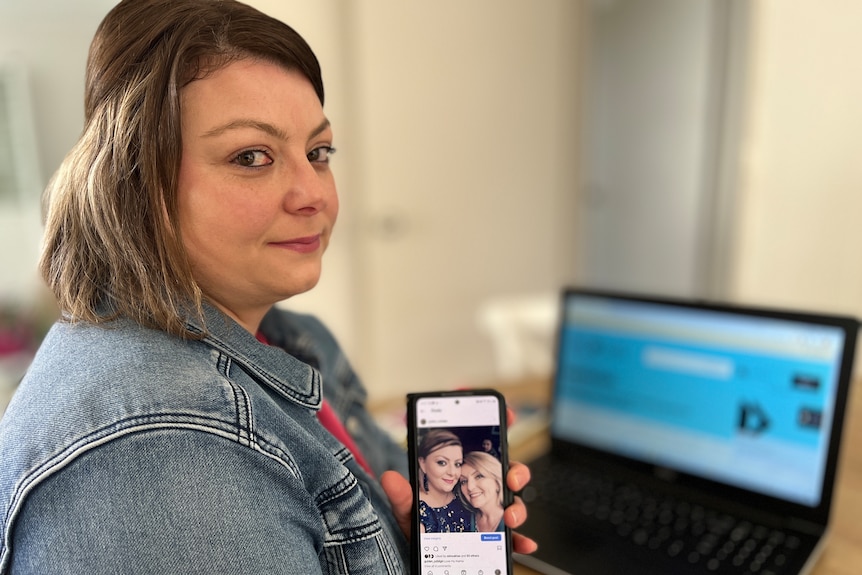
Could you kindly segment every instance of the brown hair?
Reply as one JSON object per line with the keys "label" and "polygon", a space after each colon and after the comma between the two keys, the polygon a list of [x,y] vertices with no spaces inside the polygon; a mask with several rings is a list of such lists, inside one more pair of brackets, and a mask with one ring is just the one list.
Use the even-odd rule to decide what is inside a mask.
{"label": "brown hair", "polygon": [[323,104],[324,94],[319,62],[305,40],[289,26],[235,0],[123,0],[103,19],[90,46],[85,83],[85,122],[83,133],[50,182],[45,195],[46,229],[40,269],[66,320],[101,322],[125,315],[143,325],[190,338],[185,321],[190,311],[201,318],[202,293],[193,277],[180,234],[177,211],[177,183],[182,151],[180,92],[184,86],[235,61],[250,58],[272,62],[306,75]]}
{"label": "brown hair", "polygon": [[462,446],[461,441],[457,435],[449,430],[441,429],[432,429],[424,434],[417,448],[417,457],[425,459],[429,454],[438,449],[449,446]]}

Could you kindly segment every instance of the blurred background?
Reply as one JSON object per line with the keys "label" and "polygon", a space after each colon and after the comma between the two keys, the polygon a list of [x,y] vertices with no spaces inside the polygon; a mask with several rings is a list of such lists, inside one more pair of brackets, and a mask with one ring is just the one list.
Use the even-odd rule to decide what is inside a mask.
{"label": "blurred background", "polygon": [[[327,90],[326,111],[335,126],[337,153],[333,162],[343,207],[319,288],[282,305],[319,314],[335,333],[375,398],[396,397],[408,391],[514,379],[529,371],[549,371],[557,292],[563,285],[574,284],[862,315],[862,262],[857,262],[857,222],[862,209],[862,164],[858,139],[862,129],[862,80],[855,57],[862,52],[862,3],[852,0],[444,0],[429,2],[395,0],[250,0],[250,4],[291,24],[309,41],[321,61]],[[0,360],[7,382],[15,381],[55,311],[35,271],[40,239],[39,200],[41,190],[81,131],[83,78],[89,40],[114,0],[0,0]],[[536,351],[520,359],[530,340]]]}

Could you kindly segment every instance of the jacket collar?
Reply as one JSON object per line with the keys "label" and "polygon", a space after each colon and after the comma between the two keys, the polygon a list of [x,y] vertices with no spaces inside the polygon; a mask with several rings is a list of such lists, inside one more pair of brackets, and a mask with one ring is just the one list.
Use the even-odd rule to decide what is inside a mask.
{"label": "jacket collar", "polygon": [[226,355],[245,369],[253,377],[288,400],[314,410],[319,409],[322,401],[321,377],[317,370],[289,354],[279,346],[263,344],[254,336],[232,319],[213,306],[205,302],[203,306],[205,327],[194,316],[186,322],[192,333],[203,335],[202,341]]}

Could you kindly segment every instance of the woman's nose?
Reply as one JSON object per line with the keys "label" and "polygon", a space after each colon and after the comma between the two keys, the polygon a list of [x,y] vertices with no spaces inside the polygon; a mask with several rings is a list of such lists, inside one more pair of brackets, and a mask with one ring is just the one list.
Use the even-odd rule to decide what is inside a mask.
{"label": "woman's nose", "polygon": [[286,176],[288,180],[284,201],[284,209],[291,213],[306,215],[313,215],[321,211],[325,208],[332,185],[326,176],[320,173],[307,161],[299,161]]}

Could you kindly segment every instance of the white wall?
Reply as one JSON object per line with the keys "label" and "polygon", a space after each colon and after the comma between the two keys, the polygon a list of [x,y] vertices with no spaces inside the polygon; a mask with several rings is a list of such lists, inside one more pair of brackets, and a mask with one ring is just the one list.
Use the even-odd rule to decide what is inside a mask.
{"label": "white wall", "polygon": [[858,73],[862,42],[858,24],[862,21],[862,3],[855,0],[761,0],[752,3],[752,29],[746,118],[741,150],[741,171],[739,175],[736,260],[731,293],[736,299],[782,305],[818,308],[862,316],[862,235],[859,223],[862,210],[862,155],[859,142],[862,127],[862,74]]}
{"label": "white wall", "polygon": [[[728,295],[734,299],[844,311],[862,315],[862,264],[857,256],[857,221],[862,209],[862,166],[857,139],[862,130],[862,75],[858,74],[858,56],[862,51],[862,38],[856,30],[862,19],[862,4],[856,0],[761,0],[750,2],[751,30],[745,116],[741,145],[741,170],[732,184],[738,195],[732,237],[734,252],[730,258]],[[114,4],[113,0],[41,0],[37,3],[0,1],[0,59],[11,58],[30,66],[42,176],[47,180],[78,135],[81,125],[83,76],[87,45],[102,15]],[[253,0],[253,4],[291,23],[311,41],[322,61],[328,90],[327,110],[346,145],[356,120],[345,117],[345,99],[350,96],[345,37],[350,23],[343,21],[341,0],[323,0],[313,3],[273,0]],[[353,322],[352,257],[348,249],[355,225],[350,219],[356,191],[350,162],[335,161],[344,209],[319,289],[294,303],[323,315],[351,351],[359,330]],[[10,255],[2,252],[3,274],[9,274]],[[476,42],[481,42],[481,30],[476,29]],[[572,163],[559,168],[572,172]]]}
{"label": "white wall", "polygon": [[79,135],[83,119],[83,92],[85,63],[89,43],[102,17],[114,4],[114,0],[78,0],[71,2],[60,0],[40,0],[36,2],[19,2],[0,0],[0,61],[14,61],[28,69],[34,104],[37,139],[40,152],[43,178],[47,180]]}
{"label": "white wall", "polygon": [[356,362],[377,396],[488,381],[497,375],[490,338],[480,330],[477,319],[479,307],[495,295],[555,292],[564,275],[572,277],[574,248],[569,238],[573,223],[578,132],[579,14],[571,0],[544,0],[541,9],[520,0],[439,0],[433,3],[378,0],[351,3],[349,23],[352,114],[358,142],[347,153],[358,159],[361,228],[357,238],[359,309],[363,340]]}
{"label": "white wall", "polygon": [[26,306],[47,296],[36,271],[41,225],[39,214],[39,198],[42,187],[77,137],[80,130],[83,116],[82,94],[84,65],[89,41],[101,17],[114,2],[110,0],[85,0],[73,3],[50,0],[46,2],[16,2],[1,0],[0,5],[0,67],[10,64],[24,71],[32,102],[32,122],[35,128],[38,173],[36,177],[39,181],[18,206],[0,206],[0,261],[3,265],[0,280],[0,301],[16,301]]}

